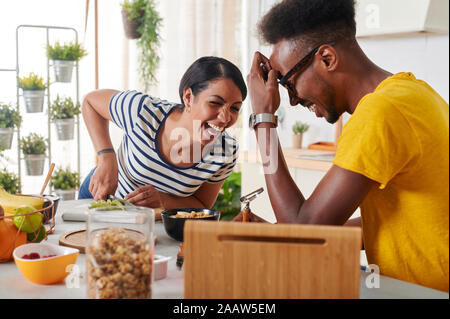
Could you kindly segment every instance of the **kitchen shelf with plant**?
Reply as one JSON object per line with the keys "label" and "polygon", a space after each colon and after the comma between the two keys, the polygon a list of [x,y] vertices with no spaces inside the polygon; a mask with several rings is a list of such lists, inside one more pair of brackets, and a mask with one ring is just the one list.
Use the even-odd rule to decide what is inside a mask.
{"label": "kitchen shelf with plant", "polygon": [[[75,184],[78,188],[79,183],[80,163],[80,147],[79,116],[80,112],[79,93],[79,80],[78,63],[80,59],[87,55],[86,51],[78,41],[78,33],[74,28],[53,26],[35,25],[19,25],[16,29],[16,69],[5,69],[0,71],[15,71],[17,80],[16,109],[10,104],[0,103],[0,151],[11,148],[13,136],[17,132],[17,147],[18,171],[17,175],[5,170],[0,177],[6,181],[11,181],[17,176],[20,186],[22,182],[22,162],[26,165],[25,176],[40,176],[44,174],[45,162],[48,161],[48,168],[53,161],[52,154],[52,125],[56,127],[56,140],[61,141],[67,141],[76,139],[76,170],[71,171],[78,180]],[[25,75],[21,73],[21,67],[23,62],[19,60],[21,48],[20,36],[23,29],[40,29],[45,31],[46,40],[43,46],[47,59],[46,67],[47,75],[31,72]],[[22,137],[21,124],[25,118],[41,121],[40,115],[46,116],[43,122],[47,122],[47,132],[43,134],[32,132]],[[56,83],[67,83],[76,86],[75,97],[56,95],[52,92],[57,89],[51,86]],[[58,41],[50,42],[50,35],[53,31],[62,32],[73,32],[72,41],[62,43]],[[23,100],[25,107],[25,112],[21,114],[20,109]],[[43,106],[47,101],[47,108]],[[50,189],[54,184],[50,182]],[[41,62],[37,61],[33,62],[37,64]]]}

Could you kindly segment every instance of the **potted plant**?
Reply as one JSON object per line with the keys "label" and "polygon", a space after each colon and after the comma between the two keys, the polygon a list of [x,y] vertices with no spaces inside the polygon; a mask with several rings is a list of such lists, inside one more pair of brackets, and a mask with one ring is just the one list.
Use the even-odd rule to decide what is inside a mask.
{"label": "potted plant", "polygon": [[86,50],[82,48],[81,44],[72,42],[66,43],[62,45],[57,41],[56,41],[53,46],[47,44],[46,50],[47,58],[53,61],[54,70],[56,82],[71,82],[73,68],[76,61],[78,61],[83,57],[87,55]]}
{"label": "potted plant", "polygon": [[9,193],[12,194],[18,194],[21,192],[21,188],[20,181],[17,175],[6,170],[8,169],[4,168],[0,171],[0,187],[1,187]]}
{"label": "potted plant", "polygon": [[241,210],[241,204],[240,200],[241,194],[241,172],[232,172],[228,178],[224,182],[216,200],[216,201],[212,207],[212,210],[216,210],[221,212],[220,220],[225,221],[231,221]]}
{"label": "potted plant", "polygon": [[139,58],[138,56],[140,76],[146,90],[149,90],[151,83],[156,80],[156,72],[159,62],[159,56],[157,50],[159,45],[160,39],[159,31],[162,23],[162,20],[158,12],[155,7],[154,0],[146,0],[145,12],[141,24],[138,29],[138,32],[142,35],[136,43],[139,53]]}
{"label": "potted plant", "polygon": [[4,104],[0,103],[0,148],[5,149],[9,149],[11,148],[14,131],[15,128],[20,126],[22,119],[19,112],[15,109],[9,104]]}
{"label": "potted plant", "polygon": [[64,169],[60,167],[55,172],[52,176],[51,183],[55,190],[55,193],[63,200],[75,200],[76,191],[79,186],[79,172],[71,172],[69,168]]}
{"label": "potted plant", "polygon": [[293,137],[292,143],[292,147],[295,148],[299,149],[302,148],[302,142],[303,134],[309,129],[309,125],[305,123],[300,122],[296,122],[293,126],[292,129],[294,134]]}
{"label": "potted plant", "polygon": [[121,3],[122,10],[121,11],[125,34],[128,39],[137,39],[141,37],[141,33],[138,30],[143,22],[144,14],[145,14],[146,0],[134,0],[130,1],[126,0]]}
{"label": "potted plant", "polygon": [[26,166],[27,175],[34,176],[38,176],[43,174],[43,172],[45,161],[45,153],[47,149],[47,139],[35,133],[31,133],[31,134],[27,136],[20,139],[20,147],[24,155]]}
{"label": "potted plant", "polygon": [[18,86],[22,89],[27,113],[35,113],[43,111],[44,98],[45,94],[45,90],[48,86],[44,82],[43,78],[32,72],[27,76],[18,79]]}
{"label": "potted plant", "polygon": [[69,140],[73,139],[74,135],[74,127],[75,121],[74,117],[80,113],[80,102],[74,103],[72,99],[68,97],[63,100],[57,94],[57,98],[53,102],[50,107],[50,117],[55,123],[57,134],[58,140]]}

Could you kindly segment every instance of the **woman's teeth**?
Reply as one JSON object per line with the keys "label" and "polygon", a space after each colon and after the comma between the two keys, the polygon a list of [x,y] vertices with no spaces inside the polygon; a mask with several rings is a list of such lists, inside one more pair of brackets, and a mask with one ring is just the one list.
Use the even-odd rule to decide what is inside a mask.
{"label": "woman's teeth", "polygon": [[210,127],[219,132],[223,132],[224,128],[219,127],[214,125],[215,124],[207,123]]}

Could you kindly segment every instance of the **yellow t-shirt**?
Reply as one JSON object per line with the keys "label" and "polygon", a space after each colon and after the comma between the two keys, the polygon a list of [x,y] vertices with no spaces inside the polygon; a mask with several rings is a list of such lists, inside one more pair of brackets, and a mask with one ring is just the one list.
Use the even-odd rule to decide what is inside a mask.
{"label": "yellow t-shirt", "polygon": [[338,141],[337,153],[333,163],[342,168],[359,173],[379,183],[379,187],[371,190],[360,206],[364,244],[369,264],[375,264],[379,266],[381,274],[398,279],[449,292],[449,106],[426,82],[416,79],[412,73],[399,73],[386,79],[371,93],[362,98],[354,113],[343,128],[343,132]]}

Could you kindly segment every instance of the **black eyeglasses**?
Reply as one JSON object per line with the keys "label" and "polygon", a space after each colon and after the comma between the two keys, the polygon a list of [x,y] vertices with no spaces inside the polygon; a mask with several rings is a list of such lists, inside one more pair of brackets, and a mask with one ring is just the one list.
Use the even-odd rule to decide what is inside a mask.
{"label": "black eyeglasses", "polygon": [[[323,44],[321,44],[315,48],[304,57],[289,71],[283,76],[282,77],[280,73],[279,75],[279,84],[286,88],[292,97],[296,96],[296,91],[292,84],[288,81],[293,75],[299,71],[310,62],[311,58],[317,53],[319,49]],[[326,44],[332,46],[336,43],[333,42],[330,42]]]}

